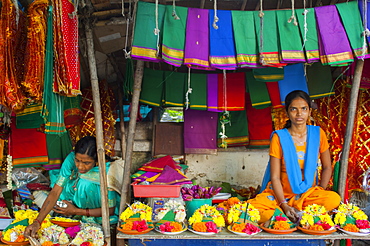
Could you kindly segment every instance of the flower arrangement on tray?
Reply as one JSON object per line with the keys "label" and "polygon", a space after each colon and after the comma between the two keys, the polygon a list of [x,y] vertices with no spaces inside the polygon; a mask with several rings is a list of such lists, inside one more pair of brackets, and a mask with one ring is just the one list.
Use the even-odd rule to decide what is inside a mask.
{"label": "flower arrangement on tray", "polygon": [[70,242],[70,240],[63,227],[56,225],[53,224],[50,226],[42,229],[38,231],[38,237],[39,241],[42,246],[50,246],[56,244],[66,244]]}
{"label": "flower arrangement on tray", "polygon": [[301,220],[300,221],[299,220],[300,228],[313,231],[335,231],[334,223],[331,217],[328,213],[325,207],[320,205],[314,204],[310,205],[309,205],[304,208]]}
{"label": "flower arrangement on tray", "polygon": [[220,203],[216,207],[218,211],[222,214],[224,218],[226,223],[228,223],[227,216],[228,218],[228,212],[229,210],[232,206],[241,202],[238,197],[231,197],[227,199],[227,200]]}
{"label": "flower arrangement on tray", "polygon": [[[103,246],[105,242],[104,241],[104,235],[101,226],[97,224],[87,223],[82,223],[80,227],[80,229],[77,233],[77,234],[70,243],[70,245],[83,246]],[[70,232],[66,231],[69,233],[76,233],[77,227],[75,231],[71,230]]]}
{"label": "flower arrangement on tray", "polygon": [[335,212],[334,221],[335,224],[339,226],[339,228],[347,232],[362,233],[366,233],[366,234],[370,233],[370,224],[368,220],[368,216],[357,206],[351,203],[341,203],[338,208]]}
{"label": "flower arrangement on tray", "polygon": [[198,232],[203,233],[217,233],[221,231],[222,227],[226,226],[225,225],[225,221],[223,217],[216,208],[216,207],[208,205],[209,204],[204,204],[194,212],[192,216],[189,218],[188,222],[191,227],[191,231],[192,231],[196,233]]}
{"label": "flower arrangement on tray", "polygon": [[165,203],[163,207],[164,208],[160,208],[158,213],[155,218],[157,222],[155,227],[157,231],[158,231],[165,234],[177,234],[182,232],[186,230],[187,228],[184,222],[186,215],[185,208],[183,204],[173,199],[171,199]]}
{"label": "flower arrangement on tray", "polygon": [[120,218],[122,222],[121,226],[117,228],[122,232],[128,234],[142,234],[148,232],[154,228],[152,221],[152,208],[149,206],[138,201],[137,201],[130,205],[121,213]]}
{"label": "flower arrangement on tray", "polygon": [[[39,212],[29,209],[26,210],[19,210],[15,212],[14,213],[14,220],[8,227],[3,230],[2,236],[3,240],[7,242],[23,242],[28,241],[28,239],[24,237],[24,233],[25,229],[28,225],[33,223],[33,222],[37,217]],[[50,221],[50,216],[49,214],[41,224],[40,230],[49,226],[53,224]]]}
{"label": "flower arrangement on tray", "polygon": [[296,230],[297,229],[295,224],[278,208],[276,208],[273,215],[272,215],[271,219],[261,225],[261,228],[265,231],[269,233],[278,234],[288,234]]}
{"label": "flower arrangement on tray", "polygon": [[205,188],[198,185],[195,185],[190,188],[184,187],[181,188],[181,194],[184,201],[190,201],[193,199],[209,199],[216,195],[221,191],[222,187],[214,188],[216,187],[209,187]]}
{"label": "flower arrangement on tray", "polygon": [[232,232],[238,234],[253,235],[257,233],[262,232],[257,223],[260,219],[260,215],[258,210],[251,204],[246,202],[241,202],[234,205],[229,209],[228,214],[228,223],[231,225],[227,228]]}

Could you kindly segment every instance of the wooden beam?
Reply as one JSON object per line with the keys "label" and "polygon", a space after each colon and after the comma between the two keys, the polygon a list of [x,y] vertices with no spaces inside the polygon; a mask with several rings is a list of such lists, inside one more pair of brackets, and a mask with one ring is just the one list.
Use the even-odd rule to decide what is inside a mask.
{"label": "wooden beam", "polygon": [[255,9],[257,12],[260,8],[260,2],[258,1],[256,5]]}
{"label": "wooden beam", "polygon": [[247,2],[249,1],[247,0],[243,0],[242,7],[241,5],[241,10],[244,11],[246,7]]}
{"label": "wooden beam", "polygon": [[94,46],[93,39],[93,34],[91,24],[87,21],[85,24],[85,31],[87,46],[90,76],[92,91],[94,111],[94,115],[96,131],[96,137],[98,160],[99,165],[100,183],[101,202],[102,218],[102,223],[105,240],[107,243],[107,245],[111,245],[110,225],[109,220],[109,212],[107,190],[106,162],[105,157],[104,142],[102,113],[100,101],[99,84],[98,80],[96,63]]}
{"label": "wooden beam", "polygon": [[200,8],[203,9],[204,9],[205,4],[205,0],[201,0],[200,3]]}
{"label": "wooden beam", "polygon": [[338,182],[338,192],[341,197],[343,202],[344,202],[346,184],[348,167],[348,161],[350,149],[351,141],[352,143],[354,123],[358,98],[358,96],[364,63],[362,59],[357,60],[351,89],[350,98],[348,109],[348,113],[346,127],[346,131],[344,139],[344,143],[342,149],[342,153],[340,163],[340,174]]}
{"label": "wooden beam", "polygon": [[337,3],[339,1],[337,0],[331,0],[330,5],[333,5]]}
{"label": "wooden beam", "polygon": [[102,19],[107,19],[111,17],[123,16],[122,15],[122,10],[120,9],[110,9],[112,10],[108,10],[100,11],[92,13],[92,17],[94,17]]}

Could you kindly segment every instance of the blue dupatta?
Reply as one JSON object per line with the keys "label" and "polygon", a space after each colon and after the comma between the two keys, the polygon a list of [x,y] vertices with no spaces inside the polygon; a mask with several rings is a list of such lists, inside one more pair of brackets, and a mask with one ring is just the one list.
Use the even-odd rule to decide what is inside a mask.
{"label": "blue dupatta", "polygon": [[[282,148],[289,182],[292,189],[293,193],[297,194],[301,194],[305,192],[310,188],[311,188],[314,181],[315,174],[317,166],[317,158],[319,153],[320,139],[320,127],[308,125],[307,128],[307,141],[304,165],[304,180],[302,180],[302,173],[300,167],[298,163],[298,159],[295,146],[292,138],[287,129],[285,128],[281,130],[274,131],[272,134],[274,133],[278,134]],[[271,178],[270,167],[270,161],[266,168],[264,176],[262,183],[261,191],[265,190],[267,185]]]}

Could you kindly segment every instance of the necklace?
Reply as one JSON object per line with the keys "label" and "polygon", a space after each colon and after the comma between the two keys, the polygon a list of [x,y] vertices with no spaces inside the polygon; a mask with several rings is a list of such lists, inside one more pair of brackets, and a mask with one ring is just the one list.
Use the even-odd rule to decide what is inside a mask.
{"label": "necklace", "polygon": [[305,145],[303,144],[307,141],[306,140],[307,131],[305,131],[305,132],[301,134],[291,133],[290,133],[292,137],[292,138],[296,144],[300,146]]}

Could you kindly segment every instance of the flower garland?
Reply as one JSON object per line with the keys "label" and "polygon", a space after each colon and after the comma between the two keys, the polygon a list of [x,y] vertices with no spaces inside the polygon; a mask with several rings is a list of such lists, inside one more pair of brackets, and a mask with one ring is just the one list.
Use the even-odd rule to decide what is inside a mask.
{"label": "flower garland", "polygon": [[7,155],[7,186],[8,190],[12,190],[12,172],[13,166],[12,161],[12,157],[11,155]]}
{"label": "flower garland", "polygon": [[149,206],[137,201],[127,207],[124,212],[121,213],[120,218],[124,223],[127,219],[136,214],[139,214],[141,220],[151,221],[152,217],[152,208]]}
{"label": "flower garland", "polygon": [[334,217],[334,223],[338,225],[343,229],[347,231],[354,232],[370,232],[370,224],[368,220],[368,216],[357,206],[351,203],[341,203],[336,211],[335,210],[336,213]]}
{"label": "flower garland", "polygon": [[241,233],[245,233],[249,235],[255,234],[261,231],[261,229],[255,225],[251,223],[234,223],[231,228],[232,230],[233,231]]}
{"label": "flower garland", "polygon": [[[32,224],[39,214],[37,211],[30,209],[26,209],[28,210],[19,210],[13,213],[15,218],[13,222],[14,223],[21,221],[25,219],[28,219],[29,224]],[[48,227],[54,224],[50,222],[51,216],[48,214],[40,226],[40,230]]]}
{"label": "flower garland", "polygon": [[175,214],[175,218],[174,218],[176,222],[182,222],[185,220],[186,216],[185,208],[183,204],[179,202],[172,199],[171,199],[164,204],[163,208],[160,208],[158,213],[156,216],[156,220],[159,221],[170,211],[173,211]]}
{"label": "flower garland", "polygon": [[230,224],[238,221],[240,217],[240,216],[243,212],[247,212],[247,214],[252,222],[257,222],[260,220],[260,216],[259,212],[253,205],[246,202],[241,202],[234,205],[229,209],[228,214],[228,221]]}
{"label": "flower garland", "polygon": [[237,197],[231,197],[226,201],[224,201],[218,204],[216,208],[224,217],[225,221],[228,222],[227,217],[228,219],[228,212],[229,210],[232,206],[241,202]]}
{"label": "flower garland", "polygon": [[55,217],[54,216],[53,221],[68,222],[79,222],[79,220],[71,219],[72,218],[60,217]]}
{"label": "flower garland", "polygon": [[4,232],[3,234],[3,238],[5,241],[12,242],[23,242],[29,240],[23,236],[26,226],[21,225],[17,225],[10,229],[6,230],[5,234]]}
{"label": "flower garland", "polygon": [[300,224],[303,228],[313,230],[320,231],[325,230],[329,230],[334,226],[334,222],[332,220],[330,216],[327,212],[324,206],[314,204],[304,207],[306,208],[303,211],[302,219],[300,220]]}
{"label": "flower garland", "polygon": [[183,227],[181,223],[177,222],[172,222],[168,221],[164,223],[159,226],[159,230],[162,232],[178,232],[183,230]]}
{"label": "flower garland", "polygon": [[[225,225],[225,221],[223,217],[216,208],[207,204],[205,204],[195,211],[193,215],[189,218],[189,221],[188,221],[190,225],[193,225],[193,229],[195,229],[194,226],[196,226],[195,223],[203,222],[203,219],[210,218],[211,218],[217,227],[224,227]],[[210,223],[207,225],[211,226]]]}
{"label": "flower garland", "polygon": [[289,230],[291,228],[291,224],[289,222],[288,218],[281,216],[276,216],[270,225],[272,229],[277,230]]}
{"label": "flower garland", "polygon": [[77,233],[76,237],[71,241],[70,245],[83,246],[103,246],[104,244],[104,235],[102,230],[98,225],[86,223],[81,224],[81,230]]}
{"label": "flower garland", "polygon": [[46,246],[52,244],[66,244],[70,241],[67,234],[65,232],[64,228],[54,224],[50,226],[42,229],[38,231],[38,235],[40,243],[42,246]]}

